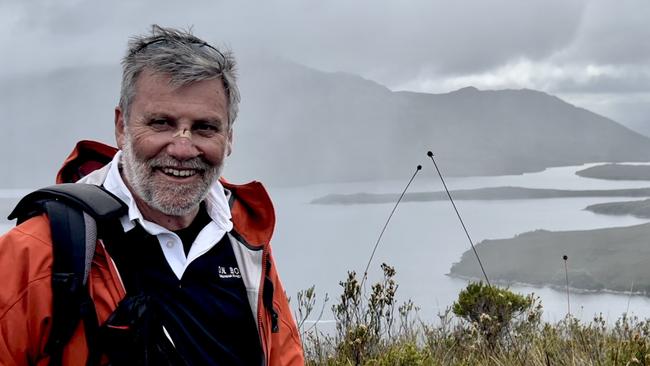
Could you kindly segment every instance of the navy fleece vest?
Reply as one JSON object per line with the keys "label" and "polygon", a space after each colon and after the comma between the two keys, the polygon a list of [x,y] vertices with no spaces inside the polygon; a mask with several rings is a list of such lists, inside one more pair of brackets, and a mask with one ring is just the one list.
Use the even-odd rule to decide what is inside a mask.
{"label": "navy fleece vest", "polygon": [[263,364],[261,345],[256,323],[248,301],[246,292],[232,248],[227,235],[209,251],[193,261],[188,267],[179,281],[167,263],[156,237],[148,234],[138,226],[109,244],[108,249],[116,264],[127,291],[127,297],[134,295],[146,295],[160,314],[156,314],[163,324],[180,355],[191,365],[259,365]]}

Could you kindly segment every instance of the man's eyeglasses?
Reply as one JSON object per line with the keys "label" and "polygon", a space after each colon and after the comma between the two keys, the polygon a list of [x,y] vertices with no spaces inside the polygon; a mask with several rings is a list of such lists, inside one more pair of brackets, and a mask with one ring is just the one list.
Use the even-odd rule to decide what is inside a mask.
{"label": "man's eyeglasses", "polygon": [[[133,56],[140,52],[146,48],[153,44],[163,43],[168,41],[168,39],[164,37],[159,37],[143,44],[135,50],[131,51],[130,56]],[[222,60],[225,60],[225,55],[217,49],[206,42],[202,41],[192,41],[191,44],[197,45],[200,47],[207,47],[213,50],[220,56]]]}

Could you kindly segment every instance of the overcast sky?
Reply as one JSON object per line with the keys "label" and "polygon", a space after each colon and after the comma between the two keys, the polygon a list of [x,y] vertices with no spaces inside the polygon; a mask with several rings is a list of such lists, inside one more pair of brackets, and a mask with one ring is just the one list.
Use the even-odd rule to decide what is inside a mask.
{"label": "overcast sky", "polygon": [[121,2],[70,0],[0,0],[0,43],[2,50],[0,77],[86,64],[117,64],[122,55],[129,35],[146,31],[150,24],[187,27],[193,25],[195,34],[218,45],[227,45],[240,54],[263,52],[276,55],[322,70],[356,73],[385,85],[392,89],[440,93],[471,85],[483,89],[528,88],[544,91],[632,126],[650,125],[650,0],[587,1],[575,0],[415,1],[339,0],[317,1],[294,0],[268,1],[139,1]]}

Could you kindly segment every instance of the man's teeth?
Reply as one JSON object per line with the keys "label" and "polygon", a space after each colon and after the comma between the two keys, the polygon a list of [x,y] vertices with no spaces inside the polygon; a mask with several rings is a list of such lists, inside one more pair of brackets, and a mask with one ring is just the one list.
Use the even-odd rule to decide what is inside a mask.
{"label": "man's teeth", "polygon": [[195,170],[191,170],[185,169],[181,170],[170,168],[163,168],[162,171],[166,174],[178,177],[187,177],[195,175],[198,172]]}

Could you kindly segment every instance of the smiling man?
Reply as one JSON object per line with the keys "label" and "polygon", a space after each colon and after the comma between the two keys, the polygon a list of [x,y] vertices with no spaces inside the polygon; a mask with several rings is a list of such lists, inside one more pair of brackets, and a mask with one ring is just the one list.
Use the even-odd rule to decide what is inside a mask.
{"label": "smiling man", "polygon": [[79,322],[71,338],[58,352],[47,343],[53,319],[60,322],[61,316],[52,311],[52,240],[48,218],[42,214],[27,220],[0,238],[0,274],[4,282],[0,292],[0,365],[84,365],[93,360],[119,365],[161,364],[184,365],[302,365],[303,357],[298,333],[273,261],[269,244],[275,218],[270,199],[260,184],[233,185],[219,179],[226,159],[231,152],[233,125],[238,111],[239,97],[235,74],[235,62],[231,54],[220,51],[188,32],[154,26],[150,35],[132,38],[124,61],[120,103],[115,110],[115,135],[119,150],[94,142],[81,142],[56,177],[59,183],[76,181],[101,186],[125,204],[127,211],[110,229],[98,228],[105,233],[93,259],[88,283],[89,291],[100,329],[92,332]]}
{"label": "smiling man", "polygon": [[199,203],[204,200],[210,189],[220,175],[225,157],[231,153],[232,130],[228,118],[228,106],[227,93],[221,79],[201,80],[188,85],[174,86],[169,75],[155,73],[145,69],[137,80],[135,97],[129,109],[129,122],[125,123],[125,114],[120,107],[116,108],[116,139],[119,147],[123,152],[123,174],[130,191],[135,193],[134,198],[145,216],[169,229],[180,229],[188,226],[196,215]]}

